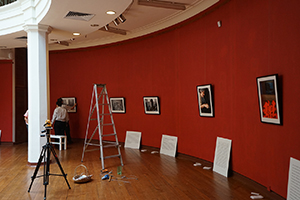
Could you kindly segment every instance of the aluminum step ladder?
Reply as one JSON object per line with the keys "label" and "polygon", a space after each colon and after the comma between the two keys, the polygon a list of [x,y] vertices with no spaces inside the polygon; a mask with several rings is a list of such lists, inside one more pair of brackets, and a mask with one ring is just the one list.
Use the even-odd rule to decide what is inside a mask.
{"label": "aluminum step ladder", "polygon": [[[120,147],[118,140],[115,126],[113,118],[109,99],[107,91],[106,84],[94,84],[93,89],[90,107],[86,133],[83,150],[81,162],[83,162],[84,157],[84,153],[88,151],[98,150],[99,149],[93,149],[87,150],[88,146],[100,146],[100,156],[102,167],[102,169],[105,169],[104,160],[110,158],[119,157],[122,166],[123,166],[123,162],[121,154]],[[117,154],[113,155],[104,156],[104,149],[109,147],[115,147],[117,150]],[[98,131],[99,137],[94,139],[94,137]],[[94,141],[97,139],[99,139],[99,144]],[[103,140],[104,137],[107,137],[108,141]]]}

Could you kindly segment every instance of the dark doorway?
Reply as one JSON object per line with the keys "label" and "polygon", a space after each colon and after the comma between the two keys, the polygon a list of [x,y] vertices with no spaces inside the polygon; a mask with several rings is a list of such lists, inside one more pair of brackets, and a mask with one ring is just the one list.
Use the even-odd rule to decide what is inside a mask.
{"label": "dark doorway", "polygon": [[25,48],[16,48],[15,51],[15,138],[14,143],[23,143],[28,141],[28,133],[25,122],[24,121],[24,115],[27,109],[28,105],[28,96],[27,65],[27,49]]}

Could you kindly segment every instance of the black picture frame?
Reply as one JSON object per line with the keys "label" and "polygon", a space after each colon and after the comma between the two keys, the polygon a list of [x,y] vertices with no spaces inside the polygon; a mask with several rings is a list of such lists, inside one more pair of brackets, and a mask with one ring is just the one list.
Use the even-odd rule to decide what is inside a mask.
{"label": "black picture frame", "polygon": [[210,84],[206,84],[208,85],[199,85],[195,88],[197,88],[198,104],[199,110],[199,115],[202,117],[214,117],[214,109],[213,100],[212,89],[212,85]]}
{"label": "black picture frame", "polygon": [[280,112],[280,106],[278,90],[278,74],[272,74],[274,75],[269,75],[265,76],[257,77],[257,90],[258,94],[259,106],[260,119],[262,123],[268,123],[272,124],[281,125],[282,123]]}
{"label": "black picture frame", "polygon": [[143,96],[144,108],[145,114],[155,114],[159,115],[160,113],[160,106],[159,97],[157,96],[145,96],[144,98]]}
{"label": "black picture frame", "polygon": [[77,106],[76,97],[62,97],[63,102],[62,107],[66,108],[67,112],[74,113],[78,112],[77,111]]}
{"label": "black picture frame", "polygon": [[111,109],[112,113],[117,113],[124,114],[126,113],[125,104],[125,98],[123,97],[111,97],[110,100]]}

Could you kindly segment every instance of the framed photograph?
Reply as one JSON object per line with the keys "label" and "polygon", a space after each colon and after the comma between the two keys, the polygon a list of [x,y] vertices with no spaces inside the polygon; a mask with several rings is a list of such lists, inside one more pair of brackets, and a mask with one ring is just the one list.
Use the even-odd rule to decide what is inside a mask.
{"label": "framed photograph", "polygon": [[110,102],[112,113],[125,113],[125,98],[123,97],[112,97],[114,98],[110,98]]}
{"label": "framed photograph", "polygon": [[153,97],[143,97],[145,113],[148,114],[160,114],[160,108],[159,101],[159,97],[155,96]]}
{"label": "framed photograph", "polygon": [[260,115],[261,122],[266,123],[270,123],[280,125],[281,123],[279,108],[278,92],[277,85],[278,80],[278,76],[279,75],[275,74],[273,75],[258,77],[257,76],[258,97],[259,101]]}
{"label": "framed photograph", "polygon": [[62,97],[63,103],[62,107],[66,108],[68,112],[77,112],[77,108],[76,97]]}
{"label": "framed photograph", "polygon": [[198,103],[199,107],[199,113],[201,117],[214,117],[213,101],[212,96],[212,85],[210,84],[206,85],[201,85],[197,86]]}

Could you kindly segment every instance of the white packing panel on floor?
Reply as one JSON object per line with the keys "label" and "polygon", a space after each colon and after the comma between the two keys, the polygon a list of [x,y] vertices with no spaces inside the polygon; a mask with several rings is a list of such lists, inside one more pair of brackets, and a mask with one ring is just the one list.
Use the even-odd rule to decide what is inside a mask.
{"label": "white packing panel on floor", "polygon": [[160,152],[162,154],[170,156],[175,157],[177,148],[177,144],[178,138],[174,136],[162,135],[161,145]]}
{"label": "white packing panel on floor", "polygon": [[295,159],[291,157],[290,159],[289,176],[288,185],[288,189],[287,200],[299,200],[300,198],[300,161]]}
{"label": "white packing panel on floor", "polygon": [[228,177],[229,162],[230,158],[231,146],[231,140],[219,137],[217,137],[215,153],[213,167],[213,171],[214,171],[224,176]]}
{"label": "white packing panel on floor", "polygon": [[140,149],[141,134],[142,134],[141,132],[131,131],[127,131],[126,134],[125,144],[124,146],[125,148]]}

